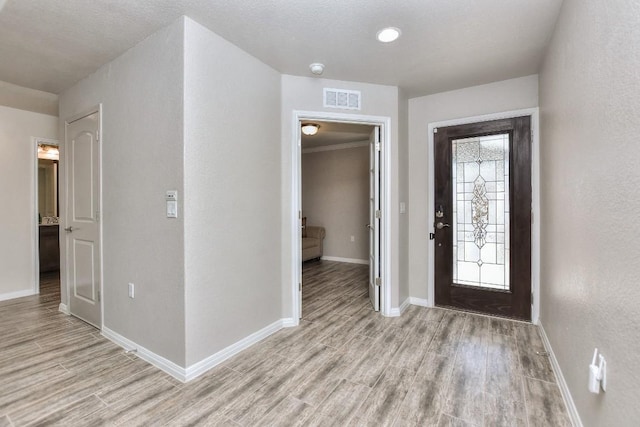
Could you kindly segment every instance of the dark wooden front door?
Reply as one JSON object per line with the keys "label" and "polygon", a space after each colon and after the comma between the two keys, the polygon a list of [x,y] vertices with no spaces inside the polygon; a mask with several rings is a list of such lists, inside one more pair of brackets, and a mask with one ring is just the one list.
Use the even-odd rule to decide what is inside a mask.
{"label": "dark wooden front door", "polygon": [[531,121],[529,116],[438,128],[434,130],[435,168],[435,302],[438,305],[531,321]]}

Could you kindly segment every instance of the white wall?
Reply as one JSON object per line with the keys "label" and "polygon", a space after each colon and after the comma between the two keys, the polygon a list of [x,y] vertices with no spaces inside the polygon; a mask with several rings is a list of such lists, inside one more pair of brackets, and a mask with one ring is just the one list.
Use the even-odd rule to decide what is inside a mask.
{"label": "white wall", "polygon": [[[391,240],[390,244],[391,270],[391,307],[399,307],[399,274],[400,267],[399,214],[396,208],[399,204],[399,160],[398,101],[399,95],[397,87],[363,83],[282,75],[282,101],[281,105],[282,135],[281,155],[282,221],[283,237],[282,241],[283,303],[283,317],[292,317],[291,296],[292,289],[291,276],[293,257],[290,231],[292,227],[291,221],[292,185],[292,124],[295,110],[391,117],[391,141],[389,141],[391,168],[389,172],[391,180]],[[323,91],[324,87],[362,91],[362,111],[342,110],[323,107]]]}
{"label": "white wall", "polygon": [[[640,87],[638,76],[640,65],[640,4],[635,0],[598,1],[594,0],[565,0],[551,45],[540,74],[541,148],[541,254],[541,319],[584,425],[589,426],[636,426],[640,421],[640,408],[637,403],[640,392],[640,331],[640,286],[640,243],[640,199],[637,194],[640,184],[638,136],[640,132]],[[587,391],[587,367],[596,346],[607,359],[607,392],[595,396]]]}
{"label": "white wall", "polygon": [[197,23],[187,18],[185,37],[185,190],[186,345],[188,366],[281,319],[281,314],[280,193],[280,74]]}
{"label": "white wall", "polygon": [[58,95],[15,85],[4,81],[0,81],[0,105],[33,112],[54,116],[58,116]]}
{"label": "white wall", "polygon": [[409,101],[409,201],[408,209],[409,215],[409,288],[411,297],[427,299],[428,279],[429,272],[427,268],[428,257],[430,256],[428,234],[434,230],[428,223],[428,200],[433,196],[429,194],[428,179],[431,172],[428,168],[428,127],[429,123],[522,109],[538,107],[538,79],[537,75],[524,77],[411,99]]}
{"label": "white wall", "polygon": [[[182,367],[185,363],[184,276],[184,216],[181,208],[177,219],[165,218],[165,190],[177,190],[183,201],[183,43],[184,25],[181,19],[154,34],[60,95],[60,122],[101,102],[103,106],[102,160],[103,168],[102,220],[103,232],[103,274],[104,326]],[[135,300],[128,298],[128,281],[136,284]],[[68,296],[63,292],[63,303]],[[63,270],[63,281],[67,273]]]}
{"label": "white wall", "polygon": [[[307,226],[324,226],[326,234],[323,244],[323,256],[354,259],[367,261],[369,257],[369,232],[365,226],[369,221],[369,144],[361,147],[302,153],[302,205],[303,215],[307,217]],[[350,241],[350,236],[354,236],[354,242]]]}
{"label": "white wall", "polygon": [[0,259],[2,263],[0,270],[0,300],[32,294],[39,280],[35,275],[36,261],[36,234],[37,212],[35,204],[35,180],[36,174],[35,165],[36,153],[32,136],[57,140],[57,117],[1,106],[0,107],[0,191],[3,196],[3,207],[0,211]]}

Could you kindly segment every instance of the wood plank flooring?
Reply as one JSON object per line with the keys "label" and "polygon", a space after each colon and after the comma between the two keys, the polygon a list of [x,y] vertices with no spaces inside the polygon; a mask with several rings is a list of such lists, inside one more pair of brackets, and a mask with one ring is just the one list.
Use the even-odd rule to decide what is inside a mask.
{"label": "wood plank flooring", "polygon": [[304,263],[303,318],[300,326],[280,331],[185,385],[105,340],[94,327],[58,312],[59,296],[56,278],[45,278],[40,295],[0,303],[0,426],[193,425],[224,426],[565,426],[571,425],[537,329],[531,325],[446,310],[412,306],[399,318],[384,318],[370,309],[367,294],[367,266],[321,261]]}

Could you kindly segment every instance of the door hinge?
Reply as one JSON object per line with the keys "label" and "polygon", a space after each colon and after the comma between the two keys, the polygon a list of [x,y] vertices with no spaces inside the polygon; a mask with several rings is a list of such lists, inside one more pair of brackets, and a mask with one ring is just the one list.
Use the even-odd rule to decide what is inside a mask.
{"label": "door hinge", "polygon": [[381,218],[381,212],[380,210],[376,210],[375,213],[375,218],[377,219]]}
{"label": "door hinge", "polygon": [[302,290],[302,284],[303,283],[299,282],[299,292],[303,291]]}
{"label": "door hinge", "polygon": [[531,214],[531,224],[534,224],[534,213],[532,209]]}
{"label": "door hinge", "polygon": [[375,145],[376,152],[377,151],[381,151],[381,144],[380,142],[376,142]]}
{"label": "door hinge", "polygon": [[100,220],[100,211],[96,211],[95,214],[95,218],[98,223]]}
{"label": "door hinge", "polygon": [[382,282],[381,278],[380,277],[376,277],[374,281],[375,286],[381,286]]}
{"label": "door hinge", "polygon": [[434,240],[435,238],[435,233],[429,233],[429,240]]}
{"label": "door hinge", "polygon": [[100,136],[99,131],[96,131],[96,140],[98,141],[100,140]]}
{"label": "door hinge", "polygon": [[534,135],[534,131],[535,130],[531,129],[531,142],[533,145]]}
{"label": "door hinge", "polygon": [[101,300],[101,292],[99,291],[97,291],[97,301],[100,302]]}
{"label": "door hinge", "polygon": [[531,305],[535,304],[534,303],[534,295],[532,291],[531,296]]}

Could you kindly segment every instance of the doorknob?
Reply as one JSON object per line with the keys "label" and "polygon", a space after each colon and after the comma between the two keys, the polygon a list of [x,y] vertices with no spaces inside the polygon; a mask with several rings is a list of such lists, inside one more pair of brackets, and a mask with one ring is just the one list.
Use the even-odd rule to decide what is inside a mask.
{"label": "doorknob", "polygon": [[73,232],[73,227],[71,226],[64,229],[67,233],[69,233]]}
{"label": "doorknob", "polygon": [[450,225],[448,224],[446,224],[442,222],[438,222],[436,225],[436,227],[439,231],[440,230],[446,227],[450,227]]}

